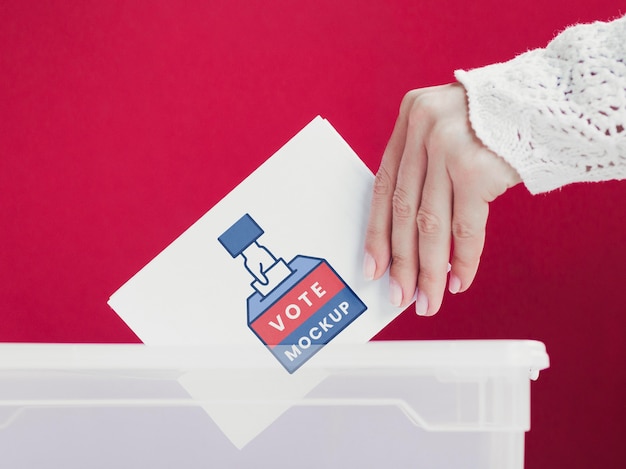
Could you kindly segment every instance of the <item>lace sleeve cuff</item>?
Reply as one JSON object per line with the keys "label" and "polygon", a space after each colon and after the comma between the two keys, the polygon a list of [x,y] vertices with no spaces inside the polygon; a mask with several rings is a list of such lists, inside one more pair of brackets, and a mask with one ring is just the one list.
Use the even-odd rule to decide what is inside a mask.
{"label": "lace sleeve cuff", "polygon": [[610,23],[596,23],[571,27],[555,38],[546,48],[529,51],[507,62],[467,71],[457,70],[454,77],[465,87],[468,98],[471,124],[477,136],[486,146],[509,162],[518,172],[531,193],[545,192],[573,182],[624,179],[626,175],[626,16]]}

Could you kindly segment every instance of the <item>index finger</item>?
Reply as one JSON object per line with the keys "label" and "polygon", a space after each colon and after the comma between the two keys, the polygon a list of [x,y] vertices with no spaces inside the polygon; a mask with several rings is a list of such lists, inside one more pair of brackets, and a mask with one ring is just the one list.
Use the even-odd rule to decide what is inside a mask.
{"label": "index finger", "polygon": [[407,133],[408,118],[406,108],[408,107],[409,93],[403,100],[390,138],[384,151],[381,163],[374,180],[369,219],[366,232],[365,247],[365,256],[363,266],[364,275],[366,279],[376,279],[383,275],[390,263],[391,251],[392,200],[401,159],[404,150]]}

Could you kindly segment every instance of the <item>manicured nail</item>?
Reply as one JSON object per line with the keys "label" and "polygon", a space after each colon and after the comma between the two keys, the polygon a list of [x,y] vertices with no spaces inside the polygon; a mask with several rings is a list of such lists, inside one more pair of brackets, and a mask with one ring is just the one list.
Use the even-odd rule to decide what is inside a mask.
{"label": "manicured nail", "polygon": [[376,267],[376,263],[374,259],[370,254],[366,252],[364,256],[363,267],[363,273],[365,280],[373,280],[375,275]]}
{"label": "manicured nail", "polygon": [[393,306],[397,307],[401,306],[402,302],[402,290],[398,282],[393,279],[390,279],[389,288],[390,301]]}
{"label": "manicured nail", "polygon": [[428,299],[425,294],[421,291],[418,291],[415,306],[417,315],[422,316],[426,316],[428,311],[428,303],[429,305]]}
{"label": "manicured nail", "polygon": [[449,284],[448,288],[450,293],[455,294],[459,292],[461,288],[461,282],[460,278],[453,274],[451,274],[449,280]]}

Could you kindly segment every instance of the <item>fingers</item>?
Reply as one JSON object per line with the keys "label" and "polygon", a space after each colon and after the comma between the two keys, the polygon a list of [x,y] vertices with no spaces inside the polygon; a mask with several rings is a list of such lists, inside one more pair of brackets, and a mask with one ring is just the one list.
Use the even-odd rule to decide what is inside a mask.
{"label": "fingers", "polygon": [[[428,158],[424,136],[429,132],[432,121],[426,108],[414,105],[420,94],[409,93],[404,99],[391,137],[384,153],[380,168],[376,176],[366,237],[364,262],[363,267],[365,277],[369,279],[378,278],[390,267],[390,300],[393,305],[404,307],[411,303],[415,295],[419,271],[422,294],[420,304],[424,303],[424,297],[430,297],[430,306],[422,309],[433,314],[439,309],[443,295],[450,250],[451,189],[443,158]],[[422,203],[423,190],[426,196],[426,204]],[[425,181],[426,174],[430,175],[426,188]],[[420,223],[423,232],[418,235]],[[420,204],[424,206],[418,216]]]}
{"label": "fingers", "polygon": [[380,278],[390,265],[390,301],[397,306],[406,306],[411,302],[417,290],[416,311],[423,315],[434,315],[440,308],[446,284],[446,273],[449,259],[452,265],[447,289],[454,294],[468,289],[476,274],[485,241],[485,229],[490,202],[520,181],[519,175],[510,165],[484,147],[474,134],[470,126],[464,89],[458,84],[411,91],[405,97],[375,180],[372,202],[365,243],[364,274],[367,279]]}
{"label": "fingers", "polygon": [[462,292],[468,289],[475,277],[479,264],[485,241],[485,232],[489,209],[488,203],[475,195],[477,193],[466,188],[456,188],[454,200],[454,213],[452,223],[452,232],[454,247],[451,262],[452,266],[449,283],[449,292],[454,293]]}
{"label": "fingers", "polygon": [[454,201],[452,225],[452,232],[454,248],[451,261],[452,267],[449,284],[450,293],[456,293],[465,291],[469,288],[475,277],[477,272],[485,242],[486,227],[489,211],[489,203],[518,182],[518,174],[500,158],[486,149],[480,147],[475,151],[466,151],[467,157],[465,163],[454,165],[453,178],[463,182],[455,184],[454,191]]}
{"label": "fingers", "polygon": [[384,151],[380,167],[375,177],[369,219],[366,233],[363,272],[366,279],[376,279],[383,275],[388,268],[391,258],[392,201],[399,167],[404,150],[407,133],[407,112],[405,111],[407,98],[403,102],[391,136]]}
{"label": "fingers", "polygon": [[422,193],[420,205],[416,218],[416,226],[418,231],[419,251],[419,275],[417,287],[416,312],[420,315],[433,315],[438,311],[441,305],[445,288],[447,268],[450,255],[452,208],[452,184],[448,175],[443,158],[439,155],[428,154],[428,169]]}
{"label": "fingers", "polygon": [[392,199],[391,264],[390,269],[390,302],[395,306],[406,307],[412,300],[416,290],[419,255],[418,250],[418,234],[415,220],[420,202],[427,162],[425,148],[423,144],[421,133],[418,123],[410,123],[403,155],[398,171],[394,193]]}

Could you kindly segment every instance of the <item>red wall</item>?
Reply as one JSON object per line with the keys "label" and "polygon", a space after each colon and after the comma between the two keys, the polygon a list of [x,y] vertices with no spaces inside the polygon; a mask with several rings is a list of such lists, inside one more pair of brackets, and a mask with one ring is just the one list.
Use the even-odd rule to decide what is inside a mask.
{"label": "red wall", "polygon": [[[545,44],[561,28],[575,22],[609,18],[619,13],[615,0],[529,0],[508,5],[501,0],[383,1],[241,2],[228,0],[183,2],[83,2],[1,1],[0,8],[0,341],[129,342],[138,340],[105,304],[109,295],[318,113],[328,118],[372,169],[376,169],[403,94],[412,88],[451,81],[453,68],[481,66]],[[551,194],[532,197],[519,185],[492,205],[487,244],[477,282],[467,294],[446,298],[442,311],[435,318],[418,318],[408,310],[378,338],[531,338],[545,341],[553,364],[533,386],[532,430],[527,437],[527,468],[626,467],[626,391],[626,330],[624,318],[626,239],[623,204],[626,197],[626,182],[572,186]]]}

